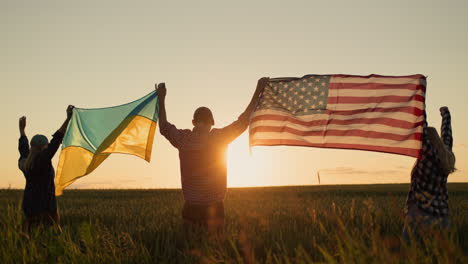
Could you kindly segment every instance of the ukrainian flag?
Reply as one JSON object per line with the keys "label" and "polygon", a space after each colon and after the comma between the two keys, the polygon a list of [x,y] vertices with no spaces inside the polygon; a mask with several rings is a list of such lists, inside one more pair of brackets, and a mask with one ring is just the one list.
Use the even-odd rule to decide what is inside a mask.
{"label": "ukrainian flag", "polygon": [[137,100],[127,104],[107,108],[91,109],[74,108],[73,114],[64,137],[55,179],[56,191],[56,195],[61,195],[66,187],[78,179],[90,173],[95,169],[112,153],[132,154],[142,158],[149,162],[151,157],[152,145],[158,117],[158,99],[154,90],[153,92]]}

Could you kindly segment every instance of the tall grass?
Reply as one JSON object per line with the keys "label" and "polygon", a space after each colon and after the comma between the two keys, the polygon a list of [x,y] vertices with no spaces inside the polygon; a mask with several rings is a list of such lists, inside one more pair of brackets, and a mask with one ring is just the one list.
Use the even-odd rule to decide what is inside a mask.
{"label": "tall grass", "polygon": [[63,232],[59,234],[54,230],[36,230],[31,233],[24,231],[22,214],[19,206],[22,192],[17,190],[0,190],[0,224],[0,263],[324,263],[468,263],[468,184],[449,184],[451,210],[449,234],[427,233],[422,241],[408,245],[401,240],[403,221],[402,211],[409,185],[338,186],[248,188],[230,189],[225,203],[226,211],[226,225],[223,239],[214,238],[202,230],[187,232],[182,228],[181,213],[183,202],[180,190],[91,190],[67,191],[59,200],[59,205]]}

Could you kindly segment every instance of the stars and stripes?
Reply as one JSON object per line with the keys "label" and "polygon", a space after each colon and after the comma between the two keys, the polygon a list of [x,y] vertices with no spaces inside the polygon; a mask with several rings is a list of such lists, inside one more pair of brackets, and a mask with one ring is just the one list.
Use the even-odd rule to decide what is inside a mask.
{"label": "stars and stripes", "polygon": [[283,78],[271,79],[269,84],[265,89],[256,110],[253,114],[250,125],[250,142],[251,146],[260,145],[289,145],[366,150],[386,152],[418,157],[421,150],[422,131],[425,120],[425,94],[426,80],[423,75],[397,76],[387,76],[373,75],[365,76],[343,75],[308,75],[301,78]]}

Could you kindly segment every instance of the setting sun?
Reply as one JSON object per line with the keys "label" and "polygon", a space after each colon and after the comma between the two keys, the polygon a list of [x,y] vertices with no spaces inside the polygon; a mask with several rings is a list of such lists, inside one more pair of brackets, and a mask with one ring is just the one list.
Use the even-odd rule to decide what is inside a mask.
{"label": "setting sun", "polygon": [[258,150],[253,148],[251,154],[249,150],[248,139],[248,134],[245,133],[229,145],[227,157],[228,165],[228,187],[264,186],[269,184],[264,177],[264,176],[269,166],[259,155],[255,155]]}
{"label": "setting sun", "polygon": [[2,39],[0,43],[2,102],[2,146],[0,176],[0,263],[341,263],[468,263],[468,124],[466,120],[468,89],[463,89],[468,81],[468,0],[440,1],[364,1],[163,1],[153,0],[131,1],[27,1],[2,1],[0,12]]}

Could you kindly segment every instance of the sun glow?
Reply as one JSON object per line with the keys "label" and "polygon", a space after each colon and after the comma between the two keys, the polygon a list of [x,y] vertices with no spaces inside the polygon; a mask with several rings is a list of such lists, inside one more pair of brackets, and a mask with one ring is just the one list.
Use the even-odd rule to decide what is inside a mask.
{"label": "sun glow", "polygon": [[262,186],[269,185],[266,175],[268,175],[269,169],[268,163],[264,155],[259,155],[261,150],[253,148],[252,153],[249,151],[248,134],[245,133],[229,145],[227,157],[228,165],[228,187],[243,187]]}

